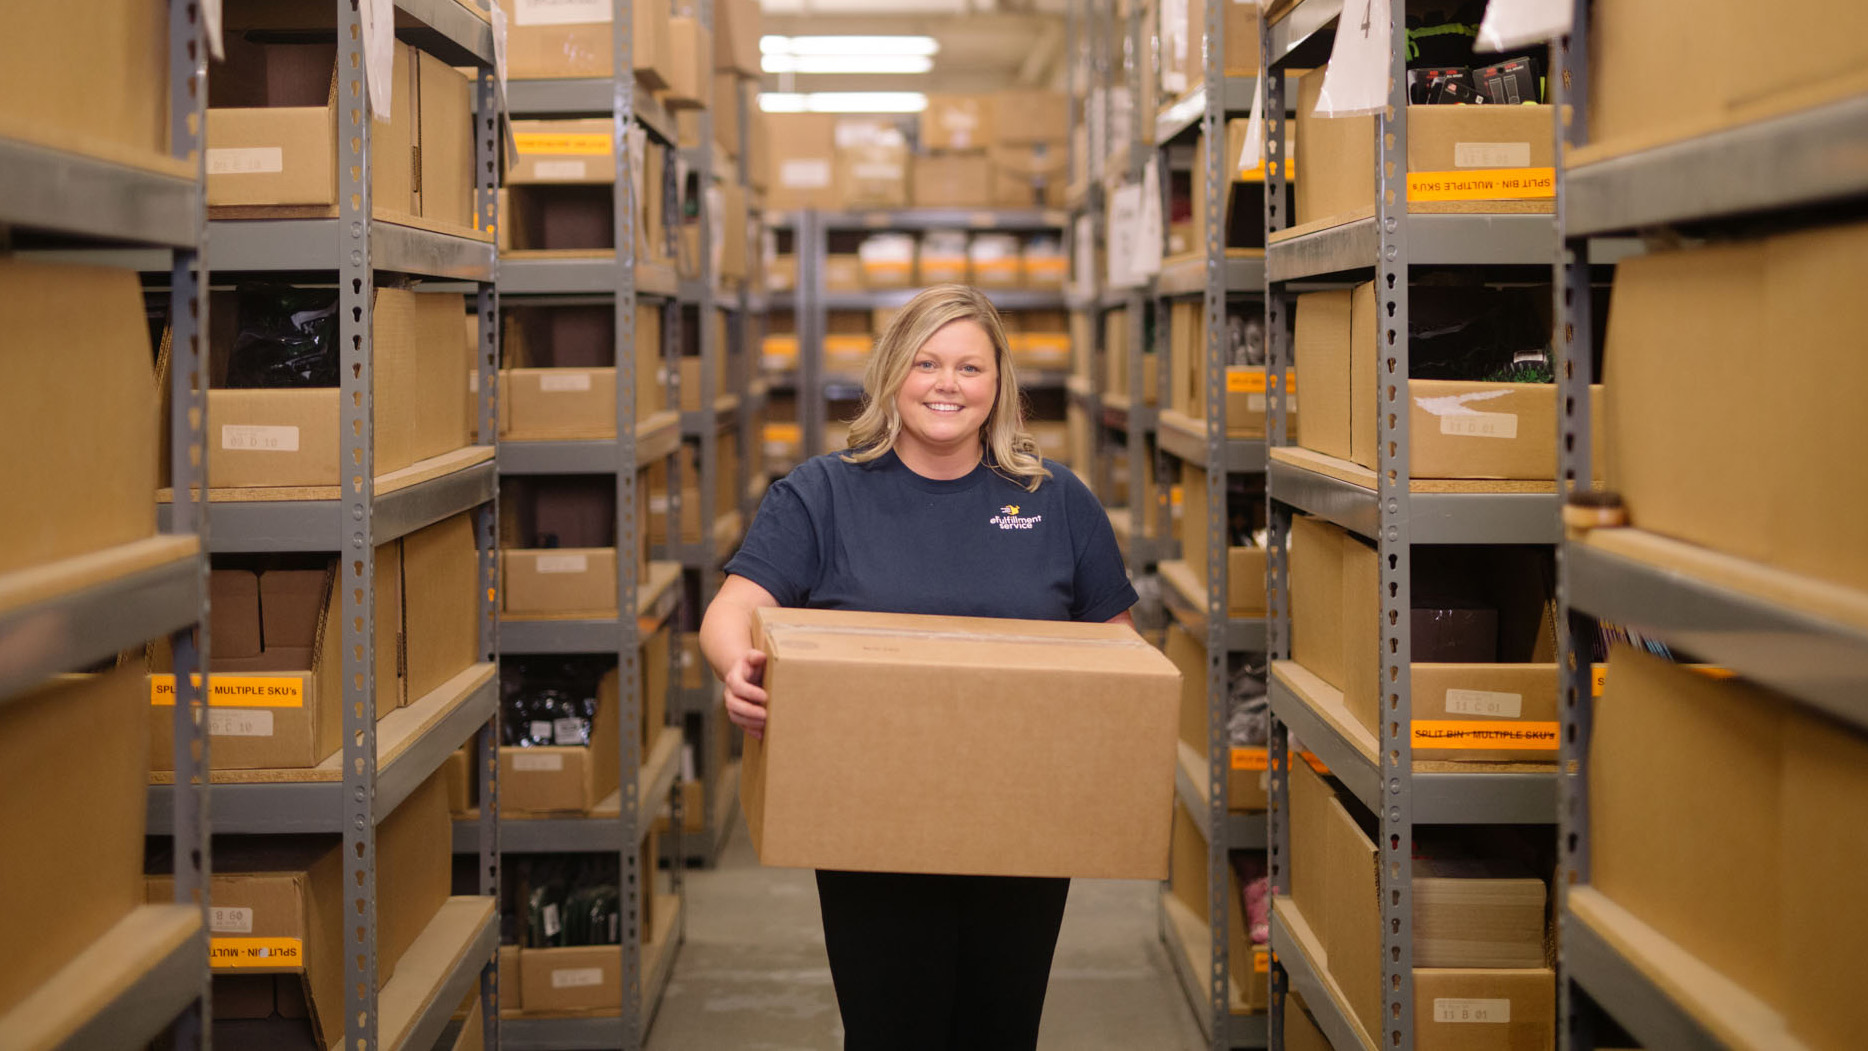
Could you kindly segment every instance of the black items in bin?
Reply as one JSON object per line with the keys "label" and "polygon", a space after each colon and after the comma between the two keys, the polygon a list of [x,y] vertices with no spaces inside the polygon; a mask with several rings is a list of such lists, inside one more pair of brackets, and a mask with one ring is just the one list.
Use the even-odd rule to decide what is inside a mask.
{"label": "black items in bin", "polygon": [[1473,70],[1470,81],[1490,104],[1515,105],[1543,102],[1543,66],[1535,56],[1520,56]]}
{"label": "black items in bin", "polygon": [[336,290],[277,286],[258,286],[239,290],[237,332],[228,356],[224,387],[232,389],[253,388],[320,388],[340,386],[337,344],[338,298]]}
{"label": "black items in bin", "polygon": [[620,944],[622,918],[616,855],[611,853],[508,856],[510,901],[516,909],[517,942],[523,947],[531,949]]}
{"label": "black items in bin", "polygon": [[[1471,70],[1463,66],[1412,69],[1408,70],[1409,102],[1416,105],[1471,101],[1476,92]],[[1458,90],[1463,93],[1458,97],[1448,97],[1449,90]]]}
{"label": "black items in bin", "polygon": [[599,683],[614,665],[614,659],[597,656],[554,656],[550,657],[507,658],[501,666],[502,744],[512,747],[580,746],[589,744],[592,722],[597,714]]}
{"label": "black items in bin", "polygon": [[1409,297],[1410,378],[1428,380],[1516,382],[1552,382],[1548,362],[1550,297],[1547,287],[1497,288],[1474,284],[1422,284],[1415,286]]}

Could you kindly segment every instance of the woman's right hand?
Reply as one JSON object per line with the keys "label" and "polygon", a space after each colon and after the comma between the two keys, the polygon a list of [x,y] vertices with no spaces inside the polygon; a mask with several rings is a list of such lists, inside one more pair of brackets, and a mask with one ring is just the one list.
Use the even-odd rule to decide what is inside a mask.
{"label": "woman's right hand", "polygon": [[762,739],[766,718],[766,693],[762,687],[762,682],[766,656],[763,652],[748,648],[729,666],[723,679],[725,690],[725,705],[730,721],[755,739]]}

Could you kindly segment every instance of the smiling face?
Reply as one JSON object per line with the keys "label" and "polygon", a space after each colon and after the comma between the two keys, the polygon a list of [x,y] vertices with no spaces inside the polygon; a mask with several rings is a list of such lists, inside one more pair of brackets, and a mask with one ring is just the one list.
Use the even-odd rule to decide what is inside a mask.
{"label": "smiling face", "polygon": [[971,320],[959,320],[943,325],[914,355],[895,402],[902,424],[896,447],[905,460],[920,458],[977,460],[980,452],[980,433],[994,406],[998,380],[993,344],[983,327]]}

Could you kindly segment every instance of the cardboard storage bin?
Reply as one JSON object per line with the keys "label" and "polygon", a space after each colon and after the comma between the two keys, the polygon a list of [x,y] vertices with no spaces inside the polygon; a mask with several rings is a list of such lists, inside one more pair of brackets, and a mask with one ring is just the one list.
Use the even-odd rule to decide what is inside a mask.
{"label": "cardboard storage bin", "polygon": [[[1228,945],[1230,980],[1246,1013],[1262,1013],[1269,1009],[1269,945],[1256,945],[1249,940],[1242,885],[1236,871],[1228,864]],[[1200,820],[1177,798],[1174,807],[1169,885],[1170,892],[1204,922],[1210,921],[1210,890],[1207,841]]]}
{"label": "cardboard storage bin", "polygon": [[1065,144],[1061,140],[995,145],[987,153],[991,174],[991,207],[1028,209],[1037,207],[1059,209],[1065,206],[1068,154]]}
{"label": "cardboard storage bin", "polygon": [[922,151],[939,152],[983,151],[992,143],[994,107],[991,96],[979,95],[929,94],[926,107],[919,116],[919,146]]}
{"label": "cardboard storage bin", "polygon": [[[1200,87],[1204,81],[1205,0],[1170,1],[1159,6],[1161,58],[1160,77],[1162,92],[1171,99]],[[1224,0],[1213,0],[1223,4],[1223,68],[1226,76],[1256,76],[1259,66],[1259,27],[1257,6]]]}
{"label": "cardboard storage bin", "polygon": [[[1293,765],[1291,803],[1291,898],[1312,934],[1322,958],[1312,958],[1333,977],[1365,1033],[1383,1034],[1382,930],[1377,847],[1368,832],[1374,821],[1354,800],[1302,763]],[[1531,966],[1414,966],[1416,1046],[1502,1051],[1555,1045],[1555,974],[1541,963]],[[1543,881],[1534,877],[1449,879],[1415,864],[1414,927],[1432,944],[1434,932],[1451,932],[1438,951],[1447,959],[1547,959]],[[1457,1014],[1463,1000],[1506,1001],[1489,1005],[1500,1020],[1478,1025]]]}
{"label": "cardboard storage bin", "polygon": [[0,809],[0,834],[8,845],[0,854],[0,883],[14,891],[0,898],[0,943],[8,947],[0,956],[0,1018],[142,903],[141,873],[144,844],[147,726],[136,710],[142,706],[142,677],[129,668],[105,674],[61,677],[0,706],[0,796],[13,804]]}
{"label": "cardboard storage bin", "polygon": [[[1868,549],[1861,527],[1868,509],[1868,415],[1861,411],[1859,392],[1868,389],[1868,358],[1858,352],[1860,334],[1847,308],[1868,275],[1868,224],[1857,223],[1640,256],[1617,268],[1603,360],[1606,433],[1595,448],[1607,447],[1607,483],[1623,495],[1631,525],[1730,555],[1859,590],[1868,590]],[[1782,345],[1765,375],[1755,370],[1757,346]],[[1679,346],[1695,347],[1690,365],[1678,359]]]}
{"label": "cardboard storage bin", "polygon": [[[507,75],[515,79],[607,78],[613,74],[612,5],[606,0],[498,0],[506,12],[509,27],[506,46]],[[652,90],[669,86],[671,7],[650,3],[633,6],[631,31],[633,67],[638,84]]]}
{"label": "cardboard storage bin", "polygon": [[[257,574],[257,587],[250,586],[251,569],[215,569],[211,631],[237,640],[244,635],[263,639],[263,647],[245,657],[213,655],[210,666],[212,690],[207,718],[216,770],[297,769],[316,767],[342,747],[342,595],[337,584],[338,562],[332,559],[319,569],[269,569]],[[400,542],[392,542],[375,549],[375,715],[380,720],[402,704],[406,686],[402,673],[404,608]],[[152,647],[149,681],[150,770],[172,771],[174,682],[166,647]],[[432,650],[424,646],[425,665],[443,658],[447,648],[437,640]],[[439,595],[424,595],[424,607]]]}
{"label": "cardboard storage bin", "polygon": [[0,516],[0,575],[147,538],[156,533],[154,494],[158,483],[159,394],[151,359],[140,284],[134,271],[0,259],[0,329],[7,333],[6,353],[0,353],[0,437],[15,451],[0,472],[8,490],[32,500],[30,512]]}
{"label": "cardboard storage bin", "polygon": [[[215,974],[216,1019],[280,1017],[306,1019],[318,1048],[342,1043],[347,903],[341,837],[329,835],[215,837],[209,957]],[[378,824],[376,843],[377,964],[379,989],[390,982],[403,956],[448,899],[451,882],[451,824],[443,778],[437,772]],[[159,857],[144,884],[149,902],[169,902],[174,892],[169,860]],[[256,989],[248,976],[257,965],[274,970]],[[231,1012],[222,1007],[222,990],[230,992],[228,1006],[240,1005]],[[275,982],[269,994],[263,982]]]}
{"label": "cardboard storage bin", "polygon": [[169,158],[169,87],[168,7],[145,0],[100,0],[86,5],[84,19],[72,19],[70,8],[56,4],[13,4],[6,11],[7,35],[0,43],[0,97],[8,101],[0,119],[0,136],[135,166],[174,171],[183,178],[192,178],[192,165]]}
{"label": "cardboard storage bin", "polygon": [[[613,475],[508,478],[502,482],[502,539],[514,545],[500,550],[502,611],[513,616],[614,616],[616,611],[616,489]],[[639,475],[637,487],[637,519],[645,518],[652,486]],[[639,580],[647,567],[647,542],[639,542],[635,551]]]}
{"label": "cardboard storage bin", "polygon": [[740,797],[762,862],[772,865],[878,871],[1160,879],[1164,877],[1174,776],[1179,674],[1168,660],[1124,626],[774,609],[757,612],[756,647],[769,654],[766,677],[771,712],[764,741],[746,740]]}
{"label": "cardboard storage bin", "polygon": [[477,662],[481,653],[479,603],[481,557],[476,545],[473,512],[464,512],[410,534],[401,540],[403,639],[403,666],[406,683],[405,704],[414,705]]}
{"label": "cardboard storage bin", "polygon": [[619,788],[618,673],[613,669],[602,677],[598,689],[598,710],[591,724],[589,744],[500,748],[500,811],[503,816],[541,816],[585,813]]}
{"label": "cardboard storage bin", "polygon": [[[1182,463],[1180,530],[1182,558],[1192,570],[1196,580],[1204,582],[1208,555],[1206,521],[1208,513],[1206,471],[1191,463]],[[1228,584],[1228,616],[1236,618],[1265,617],[1267,610],[1266,569],[1266,551],[1257,548],[1233,546],[1227,548]]]}
{"label": "cardboard storage bin", "polygon": [[[592,440],[616,437],[616,344],[613,308],[606,306],[508,307],[502,340],[506,366],[500,372],[503,440]],[[654,308],[637,310],[633,352],[636,421],[643,421],[667,408],[662,367],[663,344],[660,311]]]}
{"label": "cardboard storage bin", "polygon": [[895,123],[883,120],[844,118],[835,125],[835,190],[838,206],[847,209],[884,209],[907,207],[909,200],[909,154],[905,138]]}
{"label": "cardboard storage bin", "polygon": [[[1624,647],[1612,651],[1590,742],[1589,793],[1593,887],[1650,929],[1640,944],[1667,943],[1743,988],[1780,1017],[1770,1020],[1813,1051],[1839,1051],[1859,1044],[1868,1013],[1850,964],[1868,935],[1868,914],[1855,890],[1855,874],[1868,858],[1868,740],[1858,731],[1827,721],[1792,700],[1738,680],[1716,678]],[[1709,835],[1704,818],[1707,799],[1720,802],[1720,830]],[[1744,843],[1753,863],[1730,865],[1730,846]],[[1749,918],[1741,927],[1729,922],[1737,909]]]}

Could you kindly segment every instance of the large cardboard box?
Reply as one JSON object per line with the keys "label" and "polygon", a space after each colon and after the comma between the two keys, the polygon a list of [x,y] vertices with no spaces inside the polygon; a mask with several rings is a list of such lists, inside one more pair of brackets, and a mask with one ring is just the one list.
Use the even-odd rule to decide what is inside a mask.
{"label": "large cardboard box", "polygon": [[139,283],[133,271],[0,260],[0,329],[7,333],[6,353],[0,353],[0,440],[15,451],[0,474],[8,490],[32,500],[30,512],[0,516],[0,573],[8,573],[148,537],[156,532],[154,497],[158,476],[159,403]]}
{"label": "large cardboard box", "polygon": [[[214,656],[210,665],[212,692],[208,716],[214,766],[219,770],[298,769],[316,766],[342,747],[342,594],[336,583],[337,561],[319,569],[269,569],[259,575],[256,605],[217,612],[216,623],[237,620],[256,622],[265,645],[257,656],[244,658]],[[405,702],[402,543],[379,545],[375,555],[375,717],[381,719]],[[148,687],[151,771],[172,771],[174,680],[165,647],[153,648]],[[424,638],[433,638],[440,625],[424,612]],[[447,647],[439,642],[423,651],[440,659]]]}
{"label": "large cardboard box", "polygon": [[147,747],[147,725],[136,710],[143,704],[141,676],[126,668],[103,675],[65,676],[0,706],[0,796],[13,804],[0,809],[0,834],[8,845],[0,854],[0,883],[11,890],[0,898],[0,943],[9,947],[0,957],[0,1017],[140,904],[146,780],[142,758]]}
{"label": "large cardboard box", "polygon": [[712,53],[713,44],[711,35],[696,16],[675,16],[670,19],[670,54],[668,87],[661,97],[664,105],[673,110],[703,109],[713,103]]}
{"label": "large cardboard box", "polygon": [[505,747],[500,748],[500,813],[505,816],[542,816],[586,813],[618,788],[620,763],[618,677],[613,669],[598,683],[598,710],[591,724],[588,745],[557,745],[525,748]]}
{"label": "large cardboard box", "polygon": [[481,559],[476,545],[473,513],[461,513],[410,534],[402,539],[402,585],[406,687],[405,703],[414,704],[478,661],[480,654],[480,616]]}
{"label": "large cardboard box", "polygon": [[[342,839],[334,835],[215,837],[209,953],[219,992],[226,977],[249,975],[259,959],[292,988],[291,1000],[303,1000],[308,1010],[303,1016],[287,1005],[279,1013],[308,1018],[317,1047],[342,1042],[346,930],[345,916],[352,913],[344,884]],[[378,824],[376,838],[377,967],[379,989],[391,980],[403,956],[450,896],[452,828],[443,776],[436,772]],[[147,900],[165,902],[173,898],[173,876],[157,873],[146,878]]]}
{"label": "large cardboard box", "polygon": [[835,124],[835,196],[838,206],[849,209],[906,207],[909,200],[909,154],[905,138],[894,123],[880,120],[843,118]]}
{"label": "large cardboard box", "polygon": [[504,181],[505,186],[568,184],[614,184],[615,171],[612,123],[607,117],[571,120],[512,120],[515,154],[508,161]]}
{"label": "large cardboard box", "polygon": [[[1611,654],[1602,694],[1596,703],[1589,765],[1592,877],[1595,888],[1698,961],[1729,978],[1777,1011],[1791,1034],[1815,1050],[1836,1051],[1858,1043],[1868,1008],[1853,991],[1846,966],[1868,934],[1868,912],[1850,891],[1850,866],[1868,856],[1868,741],[1858,732],[1824,720],[1787,699],[1738,680],[1716,678],[1619,646]],[[1741,867],[1722,863],[1732,842],[1749,843],[1759,862]],[[1704,833],[1704,799],[1721,800],[1721,833]],[[1719,918],[1743,907],[1755,925],[1738,931]]]}
{"label": "large cardboard box", "polygon": [[[507,309],[503,344],[507,367],[501,370],[502,438],[514,440],[581,440],[614,438],[616,431],[616,358],[614,310],[608,306],[522,307]],[[666,408],[665,380],[662,374],[662,328],[659,308],[638,306],[635,316],[633,359],[635,374],[635,420],[642,421]]]}
{"label": "large cardboard box", "polygon": [[991,96],[976,95],[930,94],[919,118],[919,148],[924,151],[982,151],[994,141],[994,106]]}
{"label": "large cardboard box", "polygon": [[1003,90],[992,94],[988,125],[994,145],[1007,146],[1046,144],[1054,147],[1056,153],[1063,154],[1069,130],[1069,98],[1062,92],[1043,90]]}
{"label": "large cardboard box", "polygon": [[474,169],[473,80],[426,52],[417,52],[417,79],[419,88],[416,187],[421,217],[429,221],[476,229],[475,208],[477,185]]}
{"label": "large cardboard box", "polygon": [[766,211],[799,211],[808,207],[828,210],[837,208],[837,184],[834,179],[837,162],[837,118],[828,114],[762,114],[771,142],[771,168],[767,176]]}
{"label": "large cardboard box", "polygon": [[716,70],[729,71],[745,77],[758,77],[762,73],[760,44],[763,25],[763,13],[759,0],[718,0],[713,7],[715,45],[713,63]]}
{"label": "large cardboard box", "polygon": [[[209,479],[215,488],[338,486],[339,482],[340,422],[339,387],[228,389],[231,361],[242,324],[239,293],[214,293],[209,328]],[[466,402],[449,394],[466,386],[467,364],[459,352],[464,303],[457,297],[379,287],[372,307],[373,345],[374,472],[378,477],[466,445],[470,426]]]}
{"label": "large cardboard box", "polygon": [[759,611],[754,627],[759,648],[766,653],[770,713],[764,740],[747,740],[740,797],[764,864],[861,870],[1161,879],[1167,854],[1179,684],[1173,664],[1124,626],[774,609]]}
{"label": "large cardboard box", "polygon": [[[1679,25],[1674,8],[1663,0],[1619,3],[1589,20],[1590,75],[1587,114],[1590,141],[1614,152],[1643,148],[1832,101],[1864,89],[1863,69],[1868,60],[1868,12],[1847,0],[1798,0],[1773,7],[1774,20],[1760,25],[1752,8],[1729,0],[1701,5],[1690,25]],[[1747,54],[1747,61],[1733,63],[1730,55]],[[1816,33],[1794,27],[1822,27]]]}
{"label": "large cardboard box", "polygon": [[508,549],[500,552],[503,606],[505,613],[523,616],[546,614],[599,616],[616,611],[616,548],[606,547],[546,549]]}
{"label": "large cardboard box", "polygon": [[0,136],[141,166],[168,161],[168,106],[169,62],[167,6],[140,0],[104,0],[86,6],[86,19],[74,19],[63,5],[9,5],[6,38],[0,45],[0,97],[8,101],[0,116]]}
{"label": "large cardboard box", "polygon": [[[210,77],[207,122],[207,200],[209,205],[275,205],[335,208],[338,204],[337,53],[336,43],[259,43],[230,32],[225,42],[227,56]],[[400,43],[394,48],[391,114],[371,123],[372,210],[391,217],[419,215],[415,194],[419,51]]]}
{"label": "large cardboard box", "polygon": [[[1859,524],[1868,516],[1868,460],[1855,453],[1868,446],[1868,417],[1854,394],[1868,388],[1868,360],[1850,349],[1860,342],[1845,305],[1868,276],[1868,223],[1640,256],[1617,270],[1604,359],[1609,485],[1623,494],[1631,522],[1638,527],[1768,565],[1858,589],[1868,589],[1868,553]],[[1760,345],[1783,345],[1761,382],[1745,381]],[[1683,367],[1668,347],[1694,346],[1692,367]]]}
{"label": "large cardboard box", "polygon": [[959,208],[987,208],[993,205],[993,166],[984,153],[957,154],[919,155],[913,159],[913,204],[918,207]]}
{"label": "large cardboard box", "polygon": [[[1198,89],[1204,84],[1205,0],[1162,0],[1160,5],[1161,85],[1164,94],[1170,98]],[[1223,69],[1226,76],[1256,76],[1259,66],[1259,40],[1257,10],[1255,6],[1231,0],[1214,0],[1222,4],[1223,38],[1218,42],[1223,48]]]}
{"label": "large cardboard box", "polygon": [[[1505,169],[1550,169],[1555,162],[1551,107],[1547,105],[1487,106],[1410,105],[1408,109],[1408,168],[1410,175],[1429,173],[1487,172]],[[1298,226],[1326,220],[1346,221],[1375,207],[1373,116],[1329,118],[1314,114],[1326,70],[1319,68],[1300,78],[1293,159],[1303,178],[1302,192],[1295,196],[1295,219]],[[1500,191],[1494,199],[1509,199],[1510,191]]]}
{"label": "large cardboard box", "polygon": [[[608,0],[498,0],[506,12],[509,26],[506,47],[507,75],[515,79],[605,78],[613,75],[612,3]],[[632,5],[633,68],[639,85],[662,90],[669,84],[670,4],[643,3]]]}

